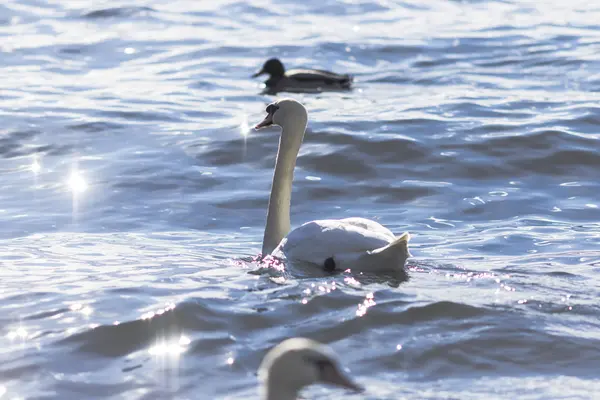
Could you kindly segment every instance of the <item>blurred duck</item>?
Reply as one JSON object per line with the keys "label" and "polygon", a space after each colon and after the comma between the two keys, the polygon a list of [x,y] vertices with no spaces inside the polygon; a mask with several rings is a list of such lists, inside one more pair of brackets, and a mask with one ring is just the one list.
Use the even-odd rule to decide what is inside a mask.
{"label": "blurred duck", "polygon": [[261,69],[251,77],[257,77],[268,73],[269,77],[265,82],[267,93],[275,93],[284,91],[289,92],[316,92],[336,90],[346,90],[351,88],[352,78],[348,73],[343,75],[332,72],[314,69],[294,69],[286,72],[284,66],[280,60],[276,58],[271,58],[265,62]]}

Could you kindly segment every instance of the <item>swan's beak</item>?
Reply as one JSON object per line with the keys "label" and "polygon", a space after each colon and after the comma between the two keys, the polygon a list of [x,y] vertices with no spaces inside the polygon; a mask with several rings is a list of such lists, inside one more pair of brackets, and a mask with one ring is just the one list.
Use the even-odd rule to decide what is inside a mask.
{"label": "swan's beak", "polygon": [[262,69],[251,76],[253,77],[251,78],[255,78],[266,73],[267,72],[263,69]]}
{"label": "swan's beak", "polygon": [[356,392],[364,392],[364,387],[354,382],[342,372],[337,368],[328,368],[322,372],[321,376],[321,380],[323,383],[327,383],[345,388],[352,390]]}
{"label": "swan's beak", "polygon": [[258,130],[265,127],[271,126],[273,123],[273,114],[269,113],[261,122],[256,125],[254,129]]}

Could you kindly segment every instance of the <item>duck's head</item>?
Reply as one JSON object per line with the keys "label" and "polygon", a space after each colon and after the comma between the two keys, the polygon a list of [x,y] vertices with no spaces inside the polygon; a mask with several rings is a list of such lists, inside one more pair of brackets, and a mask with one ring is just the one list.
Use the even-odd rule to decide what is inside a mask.
{"label": "duck's head", "polygon": [[[273,125],[277,125],[284,128],[284,136],[286,131],[285,127],[297,127],[302,129],[295,129],[292,131],[301,131],[302,135],[303,135],[307,125],[308,117],[306,108],[299,102],[290,98],[288,98],[279,100],[268,105],[266,109],[267,115],[263,120],[255,126],[256,130]],[[292,128],[287,130],[291,132]]]}
{"label": "duck's head", "polygon": [[283,77],[285,73],[285,69],[282,63],[279,59],[275,58],[271,58],[265,62],[260,70],[251,77],[257,77],[264,74],[268,74],[271,77],[279,78]]}
{"label": "duck's head", "polygon": [[279,393],[293,396],[306,386],[317,383],[329,384],[353,390],[361,393],[364,389],[353,381],[343,373],[332,350],[328,347],[313,340],[302,338],[293,338],[284,341],[270,350],[264,358],[259,369],[259,378],[264,388],[273,396]]}

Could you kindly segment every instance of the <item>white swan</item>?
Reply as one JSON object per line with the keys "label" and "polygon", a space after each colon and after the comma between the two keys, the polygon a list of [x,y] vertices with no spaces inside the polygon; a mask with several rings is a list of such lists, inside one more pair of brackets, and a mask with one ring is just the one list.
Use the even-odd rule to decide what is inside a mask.
{"label": "white swan", "polygon": [[263,360],[259,368],[259,379],[261,383],[262,399],[267,400],[296,400],[299,392],[304,387],[314,383],[326,383],[354,390],[361,393],[364,389],[342,373],[333,351],[328,347],[313,340],[302,338],[292,338],[282,342],[269,351]]}
{"label": "white swan", "polygon": [[350,218],[335,220],[317,220],[306,223],[290,232],[290,209],[293,175],[297,157],[306,129],[308,118],[306,108],[294,99],[283,99],[266,106],[267,115],[263,121],[256,125],[255,130],[272,125],[278,125],[282,128],[268,209],[262,249],[262,255],[270,254],[294,262],[317,264],[329,271],[338,270],[379,271],[390,270],[404,273],[404,263],[410,255],[408,249],[409,233],[404,233],[397,238],[391,231],[375,221],[359,218]]}

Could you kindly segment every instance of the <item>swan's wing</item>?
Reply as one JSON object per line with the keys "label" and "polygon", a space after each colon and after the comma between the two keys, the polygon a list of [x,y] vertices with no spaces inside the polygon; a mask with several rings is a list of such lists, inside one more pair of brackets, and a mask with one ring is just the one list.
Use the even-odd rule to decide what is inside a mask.
{"label": "swan's wing", "polygon": [[377,232],[377,234],[383,235],[388,237],[389,241],[393,241],[395,239],[395,235],[387,228],[375,221],[363,218],[356,217],[352,217],[339,220],[345,224],[350,224],[369,231],[372,232]]}
{"label": "swan's wing", "polygon": [[394,237],[391,232],[376,222],[357,218],[343,220],[321,220],[309,222],[295,229],[286,236],[272,254],[283,253],[288,260],[306,262],[322,265],[327,258],[343,256],[344,254],[361,253],[383,247],[390,243]]}

